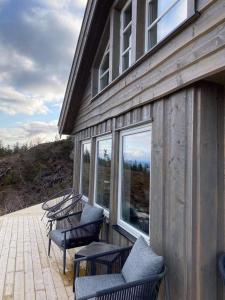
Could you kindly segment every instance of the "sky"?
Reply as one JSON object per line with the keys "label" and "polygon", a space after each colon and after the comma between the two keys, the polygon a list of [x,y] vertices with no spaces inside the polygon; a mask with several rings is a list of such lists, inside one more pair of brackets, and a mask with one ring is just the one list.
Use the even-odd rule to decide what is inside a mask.
{"label": "sky", "polygon": [[33,143],[54,140],[58,132],[57,128],[57,124],[73,58],[85,8],[87,0],[0,0],[0,140],[6,145],[13,145],[17,142],[21,144],[26,143]]}

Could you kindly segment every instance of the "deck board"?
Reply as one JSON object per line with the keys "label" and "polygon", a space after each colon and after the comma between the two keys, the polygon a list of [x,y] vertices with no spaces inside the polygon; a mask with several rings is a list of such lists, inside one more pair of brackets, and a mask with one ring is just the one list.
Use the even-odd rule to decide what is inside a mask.
{"label": "deck board", "polygon": [[72,291],[73,273],[73,258],[75,251],[71,249],[67,254],[67,262],[66,275],[63,274],[62,253],[58,247],[52,243],[51,252],[51,257],[47,256],[48,246],[47,230],[45,224],[45,220],[41,222],[42,211],[40,205],[37,205],[0,217],[0,299],[6,300],[11,299],[39,299],[43,300],[48,299],[74,299],[74,295]]}

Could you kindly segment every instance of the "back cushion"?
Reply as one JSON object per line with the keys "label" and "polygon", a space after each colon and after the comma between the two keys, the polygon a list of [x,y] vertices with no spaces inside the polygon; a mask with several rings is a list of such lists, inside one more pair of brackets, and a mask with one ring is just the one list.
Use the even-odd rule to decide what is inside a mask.
{"label": "back cushion", "polygon": [[99,219],[103,217],[103,210],[104,209],[93,206],[92,206],[88,204],[85,204],[83,211],[81,215],[80,223],[81,225],[84,224],[91,222],[97,221]]}
{"label": "back cushion", "polygon": [[164,262],[163,257],[156,254],[154,252],[148,245],[146,241],[145,241],[143,237],[139,237],[135,243],[123,267],[122,272],[123,275],[126,282],[130,282],[143,279],[152,275],[155,275],[161,272]]}

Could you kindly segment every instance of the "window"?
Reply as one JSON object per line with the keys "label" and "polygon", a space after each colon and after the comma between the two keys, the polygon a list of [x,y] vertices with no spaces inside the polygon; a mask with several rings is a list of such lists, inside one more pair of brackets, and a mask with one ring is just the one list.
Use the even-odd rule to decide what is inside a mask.
{"label": "window", "polygon": [[111,168],[111,163],[112,141],[111,137],[107,136],[106,137],[102,137],[96,140],[96,152],[95,175],[95,204],[96,204],[102,207],[106,210],[108,211],[109,210],[110,198],[110,190]]}
{"label": "window", "polygon": [[141,233],[147,237],[149,234],[149,221],[150,181],[151,137],[151,129],[149,125],[134,129],[121,132],[120,143],[120,155],[119,178],[119,195],[118,224],[135,236]]}
{"label": "window", "polygon": [[187,18],[188,14],[188,5],[187,0],[147,0],[146,19],[146,51],[150,50],[153,47],[158,43],[170,33]]}
{"label": "window", "polygon": [[125,6],[122,11],[121,14],[121,56],[120,69],[121,73],[131,66],[131,55],[132,49],[131,45],[132,33],[132,3],[130,0]]}
{"label": "window", "polygon": [[102,60],[100,64],[99,73],[99,91],[100,91],[106,87],[109,83],[109,42],[104,53]]}
{"label": "window", "polygon": [[87,199],[88,199],[89,191],[89,181],[90,167],[91,149],[91,142],[89,141],[84,141],[86,142],[82,142],[81,149],[81,164],[80,183],[80,193]]}

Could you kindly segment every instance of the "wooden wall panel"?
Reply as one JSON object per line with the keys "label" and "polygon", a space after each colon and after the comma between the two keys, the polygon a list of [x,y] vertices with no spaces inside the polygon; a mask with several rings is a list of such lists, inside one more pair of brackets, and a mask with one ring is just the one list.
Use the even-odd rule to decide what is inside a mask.
{"label": "wooden wall panel", "polygon": [[[225,17],[225,5],[224,0],[211,1],[199,0],[198,7],[202,12],[201,16],[172,40],[172,41],[164,46],[147,58],[140,64],[125,76],[118,81],[115,81],[105,92],[98,96],[95,100],[91,101],[91,96],[82,100],[81,110],[76,117],[76,123],[74,127],[74,133],[113,117],[117,117],[125,112],[129,111],[134,108],[163,97],[175,91],[222,70],[225,70],[225,62],[224,58],[225,52],[225,31],[224,27]],[[86,91],[86,95],[90,94]]]}
{"label": "wooden wall panel", "polygon": [[151,206],[150,229],[151,246],[165,257],[168,268],[168,278],[170,299],[188,299],[195,300],[212,299],[219,300],[225,297],[220,278],[217,273],[217,256],[220,251],[225,249],[224,238],[224,201],[224,144],[220,137],[224,132],[224,93],[220,86],[210,83],[201,83],[195,87],[180,92],[154,103],[153,110],[152,141]]}
{"label": "wooden wall panel", "polygon": [[[90,128],[86,128],[75,136],[75,159],[74,180],[75,184],[79,176],[79,162],[80,158],[79,147],[81,140],[91,136],[94,142],[95,137],[111,130],[113,149],[111,183],[109,241],[116,244],[129,245],[129,240],[114,230],[111,225],[116,224],[117,218],[119,130],[131,125],[147,121],[152,123],[152,151],[150,205],[150,242],[155,251],[164,256],[168,269],[167,278],[168,282],[170,299],[177,300],[225,300],[225,296],[221,281],[217,273],[217,255],[225,249],[224,178],[224,143],[223,139],[224,129],[224,91],[219,85],[208,82],[200,82],[196,84],[157,101],[131,110],[122,114],[115,118],[111,118]],[[165,299],[163,292],[160,299]]]}

